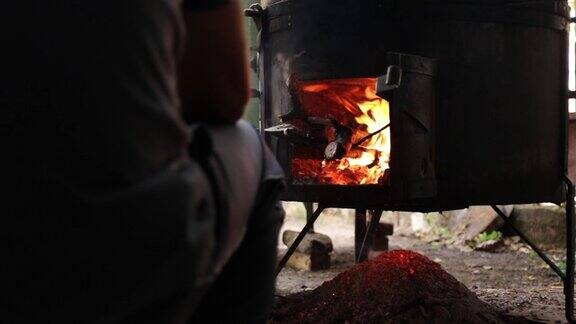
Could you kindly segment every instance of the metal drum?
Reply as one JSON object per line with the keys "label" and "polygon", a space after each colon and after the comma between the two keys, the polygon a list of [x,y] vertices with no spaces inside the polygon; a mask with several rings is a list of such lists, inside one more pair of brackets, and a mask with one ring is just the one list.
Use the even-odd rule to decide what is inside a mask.
{"label": "metal drum", "polygon": [[[441,210],[479,204],[508,204],[563,200],[563,177],[567,169],[567,68],[569,12],[566,1],[513,1],[461,0],[457,1],[375,0],[286,0],[267,2],[258,18],[261,24],[261,39],[259,57],[262,97],[262,127],[269,127],[279,123],[279,116],[291,110],[291,102],[286,80],[294,72],[304,80],[380,76],[389,64],[386,53],[395,52],[435,59],[437,63],[435,119],[435,173],[437,190],[436,197],[398,204],[381,202],[396,209]],[[286,147],[268,138],[280,160],[286,159]]]}

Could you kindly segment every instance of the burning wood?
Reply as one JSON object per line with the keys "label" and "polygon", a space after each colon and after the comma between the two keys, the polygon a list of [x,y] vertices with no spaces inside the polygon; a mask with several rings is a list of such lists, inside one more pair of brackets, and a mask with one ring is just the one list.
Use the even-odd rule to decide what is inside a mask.
{"label": "burning wood", "polygon": [[350,140],[353,134],[352,130],[334,121],[334,125],[336,136],[335,140],[331,142],[326,146],[325,151],[325,158],[328,160],[339,159],[345,156],[350,146]]}
{"label": "burning wood", "polygon": [[[376,95],[376,78],[363,78],[361,79],[345,79],[298,82],[297,102],[300,116],[305,115],[308,123],[322,129],[319,134],[329,144],[322,150],[311,148],[295,148],[292,163],[292,173],[297,181],[319,183],[348,185],[353,184],[381,184],[386,178],[390,153],[390,123],[388,102]],[[330,120],[330,123],[316,121]],[[290,89],[295,89],[294,83]]]}

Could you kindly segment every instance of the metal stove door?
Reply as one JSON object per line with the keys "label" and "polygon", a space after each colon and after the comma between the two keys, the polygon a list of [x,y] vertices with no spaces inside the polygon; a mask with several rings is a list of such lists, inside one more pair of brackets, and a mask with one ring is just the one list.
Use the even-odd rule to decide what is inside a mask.
{"label": "metal stove door", "polygon": [[388,73],[378,79],[377,94],[390,102],[391,134],[390,183],[392,198],[402,201],[407,201],[435,197],[437,193],[435,158],[436,153],[435,140],[436,82],[436,60],[419,56],[397,53],[388,53],[387,58],[388,66]]}

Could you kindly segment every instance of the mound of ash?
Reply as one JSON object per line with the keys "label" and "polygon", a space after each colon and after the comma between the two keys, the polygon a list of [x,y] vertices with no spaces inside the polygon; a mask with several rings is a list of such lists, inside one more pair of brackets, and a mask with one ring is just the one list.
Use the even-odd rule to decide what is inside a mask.
{"label": "mound of ash", "polygon": [[441,266],[422,255],[411,251],[397,250],[384,253],[376,258],[359,264],[312,291],[298,294],[279,300],[269,323],[502,323],[506,320],[495,312],[490,306],[480,300],[462,284],[441,268]]}

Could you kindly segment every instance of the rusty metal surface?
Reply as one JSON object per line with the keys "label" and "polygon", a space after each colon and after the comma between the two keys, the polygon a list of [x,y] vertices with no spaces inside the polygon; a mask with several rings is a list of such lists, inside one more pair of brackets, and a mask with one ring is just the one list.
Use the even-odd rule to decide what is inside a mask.
{"label": "rusty metal surface", "polygon": [[[324,201],[344,207],[362,206],[365,202],[400,210],[439,210],[476,204],[501,204],[549,201],[560,202],[563,194],[562,177],[567,169],[567,30],[567,13],[564,1],[375,1],[290,0],[286,1],[271,1],[265,11],[262,34],[260,69],[263,82],[263,127],[270,127],[280,123],[279,117],[293,109],[287,83],[291,74],[296,73],[304,80],[359,77],[376,77],[384,74],[391,63],[385,53],[393,51],[437,59],[437,89],[435,118],[432,124],[435,128],[435,172],[437,195],[432,199],[394,200],[387,187],[368,188],[291,185],[284,198],[289,200]],[[289,150],[286,144],[268,137],[283,166],[289,171]],[[289,27],[271,30],[270,21],[286,15],[291,15]]]}

